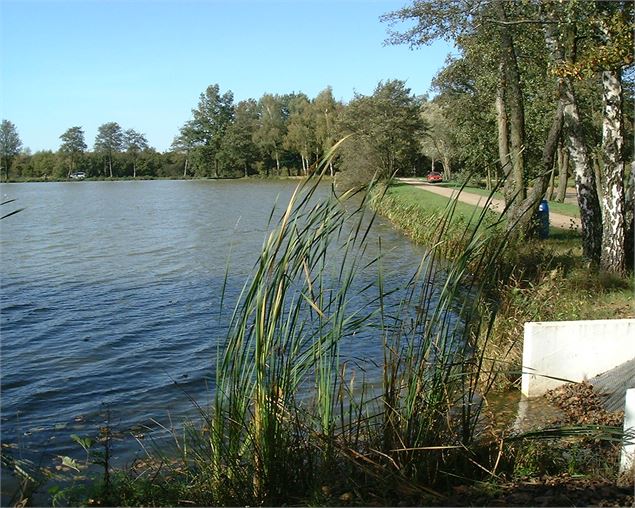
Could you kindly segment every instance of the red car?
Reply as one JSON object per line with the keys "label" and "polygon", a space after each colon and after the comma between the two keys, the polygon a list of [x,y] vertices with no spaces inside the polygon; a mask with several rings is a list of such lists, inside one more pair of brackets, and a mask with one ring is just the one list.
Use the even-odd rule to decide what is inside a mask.
{"label": "red car", "polygon": [[427,176],[427,182],[430,183],[435,183],[442,182],[443,180],[442,174],[438,172],[432,171]]}

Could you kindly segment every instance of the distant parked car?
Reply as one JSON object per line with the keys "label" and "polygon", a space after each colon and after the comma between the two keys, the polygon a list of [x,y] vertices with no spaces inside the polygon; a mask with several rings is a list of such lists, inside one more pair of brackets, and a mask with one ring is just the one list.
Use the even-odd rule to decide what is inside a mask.
{"label": "distant parked car", "polygon": [[86,173],[84,172],[75,172],[70,174],[70,178],[72,179],[81,180],[85,179],[86,175]]}
{"label": "distant parked car", "polygon": [[432,171],[427,176],[427,182],[430,183],[435,183],[442,182],[443,180],[442,174],[438,172]]}

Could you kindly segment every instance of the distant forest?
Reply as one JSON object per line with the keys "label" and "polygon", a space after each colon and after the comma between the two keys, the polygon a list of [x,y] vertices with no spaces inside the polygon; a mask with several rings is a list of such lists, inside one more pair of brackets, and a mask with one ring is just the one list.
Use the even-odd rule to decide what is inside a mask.
{"label": "distant forest", "polygon": [[[232,91],[222,92],[218,84],[210,85],[200,96],[191,118],[179,129],[170,150],[162,153],[152,147],[144,134],[133,129],[126,129],[114,121],[101,124],[90,151],[81,126],[73,126],[60,135],[60,145],[57,151],[40,151],[33,153],[23,150],[17,127],[7,119],[2,122],[2,136],[6,145],[13,143],[13,148],[4,152],[2,173],[5,180],[36,179],[66,179],[72,172],[83,171],[88,178],[228,178],[255,175],[307,175],[338,139],[352,132],[368,131],[380,144],[385,154],[388,173],[396,169],[410,175],[422,173],[432,163],[421,144],[426,124],[423,113],[427,99],[414,96],[401,80],[381,82],[371,97],[358,95],[347,105],[335,100],[330,86],[311,99],[303,93],[279,95],[266,93],[259,100],[249,99],[235,103]],[[333,173],[339,169],[339,160],[335,159],[329,169]]]}

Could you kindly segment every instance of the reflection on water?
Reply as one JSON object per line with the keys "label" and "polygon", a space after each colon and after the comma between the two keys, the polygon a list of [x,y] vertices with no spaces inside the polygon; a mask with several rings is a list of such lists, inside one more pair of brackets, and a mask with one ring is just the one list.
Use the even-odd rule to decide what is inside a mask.
{"label": "reflection on water", "polygon": [[[70,434],[95,435],[109,409],[111,425],[128,435],[131,428],[156,427],[155,419],[166,424],[196,413],[190,397],[205,407],[213,388],[216,344],[225,337],[227,317],[260,250],[274,201],[285,206],[295,186],[288,182],[232,182],[142,181],[138,182],[87,182],[2,185],[0,189],[3,200],[15,198],[24,211],[1,222],[0,236],[2,255],[1,335],[2,441],[19,444],[22,455],[35,457],[77,453],[79,447],[69,439]],[[381,235],[384,257],[382,268],[387,272],[411,276],[424,253],[385,224],[376,223],[371,236],[371,247]],[[357,337],[343,349],[352,359],[373,360],[380,352],[378,341]],[[220,292],[229,258],[231,267],[225,298],[226,310],[220,309]],[[122,458],[133,442],[129,439],[115,443]]]}
{"label": "reflection on water", "polygon": [[525,398],[518,389],[513,391],[490,393],[485,404],[482,417],[485,424],[499,431],[510,432],[514,434],[520,434],[545,427],[550,425],[562,416],[562,412],[544,397]]}

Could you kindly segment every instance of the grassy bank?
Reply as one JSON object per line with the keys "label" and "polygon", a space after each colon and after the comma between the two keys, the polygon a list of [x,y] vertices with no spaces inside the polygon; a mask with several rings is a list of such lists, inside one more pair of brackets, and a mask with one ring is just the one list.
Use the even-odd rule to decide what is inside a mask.
{"label": "grassy bank", "polygon": [[[521,240],[510,244],[500,261],[508,266],[508,280],[502,281],[498,293],[500,306],[494,327],[495,329],[487,356],[500,358],[504,352],[509,363],[508,375],[503,378],[513,384],[517,383],[522,353],[523,324],[528,321],[553,321],[626,318],[635,317],[633,294],[633,282],[631,277],[622,278],[595,272],[589,269],[588,263],[582,256],[580,231],[552,227],[548,239]],[[377,210],[417,243],[428,246],[433,244],[435,225],[450,202],[447,198],[404,184],[390,186],[385,197],[377,206]],[[461,250],[460,239],[465,225],[475,212],[474,206],[457,203],[452,223],[447,229],[455,240],[451,240],[450,258]],[[498,216],[493,212],[486,212],[484,225],[493,224]],[[490,195],[487,191],[480,189],[482,195]],[[564,205],[565,211],[574,205]],[[508,383],[500,383],[500,387],[506,387]]]}

